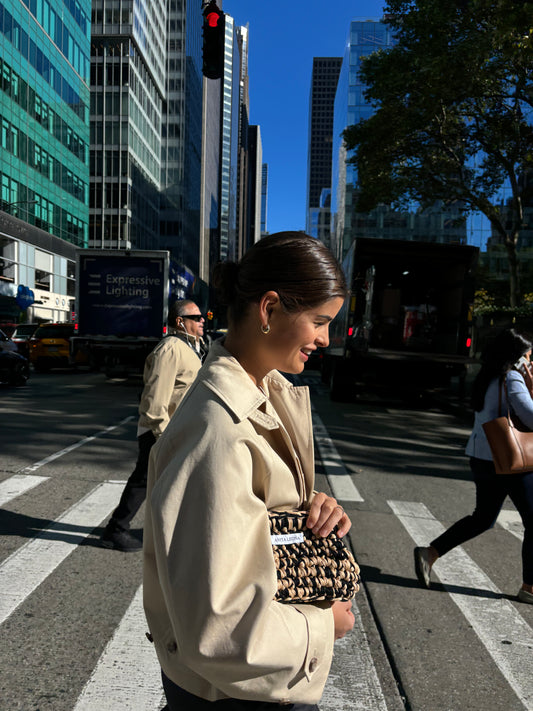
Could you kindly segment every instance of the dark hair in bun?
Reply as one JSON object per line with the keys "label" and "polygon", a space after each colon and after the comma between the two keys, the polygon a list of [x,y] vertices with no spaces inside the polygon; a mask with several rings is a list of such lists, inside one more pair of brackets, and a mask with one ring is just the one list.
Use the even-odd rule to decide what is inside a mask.
{"label": "dark hair in bun", "polygon": [[236,296],[236,286],[239,268],[237,263],[230,261],[226,262],[221,262],[216,265],[213,272],[212,280],[212,284],[216,291],[221,304],[228,306],[231,304]]}
{"label": "dark hair in bun", "polygon": [[228,319],[235,324],[241,321],[251,303],[258,303],[265,292],[272,290],[278,293],[282,305],[289,312],[297,312],[311,308],[337,297],[344,299],[347,295],[346,282],[340,265],[328,248],[321,242],[301,232],[279,232],[264,238],[252,246],[244,255],[238,264],[231,262],[223,262],[216,265],[213,274],[212,282],[219,295],[220,301],[228,307]]}

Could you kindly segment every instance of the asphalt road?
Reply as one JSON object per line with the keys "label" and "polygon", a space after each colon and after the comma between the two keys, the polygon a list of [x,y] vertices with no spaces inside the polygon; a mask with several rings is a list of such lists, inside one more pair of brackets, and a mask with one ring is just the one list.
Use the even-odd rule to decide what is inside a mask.
{"label": "asphalt road", "polygon": [[[354,520],[350,540],[362,571],[364,583],[356,599],[356,629],[338,644],[321,711],[400,711],[405,708],[417,711],[520,711],[533,708],[533,608],[514,600],[520,583],[520,527],[511,504],[495,529],[438,562],[431,591],[420,589],[413,572],[412,547],[428,542],[437,529],[472,511],[473,489],[463,451],[469,428],[464,415],[430,404],[418,409],[370,398],[353,403],[332,404],[315,371],[302,376],[310,386],[315,413],[318,488],[331,489]],[[108,381],[98,373],[59,371],[32,375],[26,387],[0,389],[0,622],[2,626],[0,704],[2,711],[57,711],[156,710],[161,707],[161,689],[153,649],[146,639],[140,599],[141,555],[109,551],[98,546],[98,536],[136,460],[136,411],[141,385],[139,381]],[[142,509],[133,525],[142,527]]]}

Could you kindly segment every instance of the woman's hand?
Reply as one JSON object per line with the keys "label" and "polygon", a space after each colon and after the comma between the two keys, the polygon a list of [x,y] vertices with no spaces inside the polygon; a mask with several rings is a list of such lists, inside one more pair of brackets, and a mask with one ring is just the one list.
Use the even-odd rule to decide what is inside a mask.
{"label": "woman's hand", "polygon": [[317,493],[313,499],[309,511],[309,515],[306,523],[307,527],[311,529],[316,536],[326,537],[332,531],[335,526],[338,526],[337,536],[343,537],[350,530],[352,523],[342,507],[337,502],[335,498],[328,496],[324,493]]}
{"label": "woman's hand", "polygon": [[355,622],[355,618],[352,609],[352,601],[337,601],[332,604],[332,610],[334,618],[335,636],[335,641],[345,636],[348,632],[352,630]]}

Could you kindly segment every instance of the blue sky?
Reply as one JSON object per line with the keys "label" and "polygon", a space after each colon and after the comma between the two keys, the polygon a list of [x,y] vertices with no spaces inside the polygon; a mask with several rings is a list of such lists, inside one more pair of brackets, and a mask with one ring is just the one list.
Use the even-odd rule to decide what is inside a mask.
{"label": "blue sky", "polygon": [[249,26],[250,122],[260,125],[263,145],[263,159],[269,166],[269,186],[267,227],[270,232],[305,229],[305,215],[309,94],[313,56],[343,56],[350,19],[381,19],[385,0],[307,0],[301,3],[290,0],[223,0],[223,10],[235,19],[236,24]]}

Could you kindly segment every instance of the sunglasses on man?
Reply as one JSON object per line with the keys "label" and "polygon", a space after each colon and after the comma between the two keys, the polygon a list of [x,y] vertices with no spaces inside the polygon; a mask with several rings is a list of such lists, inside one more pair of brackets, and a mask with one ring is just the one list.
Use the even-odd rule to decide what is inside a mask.
{"label": "sunglasses on man", "polygon": [[182,315],[181,318],[184,319],[188,319],[192,320],[196,322],[200,322],[204,317],[200,314],[194,314],[190,315]]}

